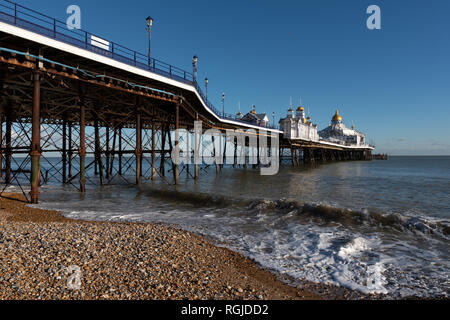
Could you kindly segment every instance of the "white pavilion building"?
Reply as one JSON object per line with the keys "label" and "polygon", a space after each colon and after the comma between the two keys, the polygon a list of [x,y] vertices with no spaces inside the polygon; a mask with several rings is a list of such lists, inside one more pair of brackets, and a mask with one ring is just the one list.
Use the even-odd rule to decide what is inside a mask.
{"label": "white pavilion building", "polygon": [[366,138],[364,134],[360,132],[356,131],[353,125],[351,129],[347,128],[343,122],[342,116],[340,115],[338,110],[337,110],[331,121],[331,123],[328,127],[323,130],[319,131],[320,140],[334,143],[343,145],[354,146],[362,146],[366,145]]}
{"label": "white pavilion building", "polygon": [[284,133],[284,138],[294,140],[319,141],[319,138],[317,125],[312,123],[310,117],[306,116],[305,109],[303,106],[298,107],[295,114],[291,106],[288,111],[287,117],[280,120],[280,128]]}

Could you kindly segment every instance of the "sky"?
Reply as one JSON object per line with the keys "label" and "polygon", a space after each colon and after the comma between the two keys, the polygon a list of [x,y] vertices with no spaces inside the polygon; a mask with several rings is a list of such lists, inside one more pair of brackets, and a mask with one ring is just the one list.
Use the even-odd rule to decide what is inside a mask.
{"label": "sky", "polygon": [[[66,8],[73,3],[81,8],[82,28],[101,37],[144,53],[147,49],[146,17],[151,16],[154,20],[152,31],[152,57],[191,71],[193,55],[199,55],[198,78],[201,85],[205,76],[209,79],[208,98],[220,110],[222,93],[226,93],[225,112],[237,114],[239,101],[242,113],[248,112],[254,104],[258,113],[276,113],[276,118],[285,117],[292,96],[294,107],[300,106],[300,99],[319,129],[326,128],[337,107],[348,127],[354,124],[357,129],[367,135],[369,141],[377,146],[376,152],[398,155],[450,155],[450,1],[446,0],[344,0],[231,0],[227,1],[145,0],[112,1],[102,0],[17,0],[18,3],[64,21],[68,18]],[[378,5],[381,10],[381,30],[369,30],[365,24],[369,16],[366,11],[370,5]]]}

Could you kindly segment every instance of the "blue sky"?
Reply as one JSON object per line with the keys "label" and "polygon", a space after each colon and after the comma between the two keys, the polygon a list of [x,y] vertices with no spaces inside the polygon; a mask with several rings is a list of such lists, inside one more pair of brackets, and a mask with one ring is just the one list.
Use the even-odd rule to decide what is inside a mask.
{"label": "blue sky", "polygon": [[[221,93],[226,92],[226,112],[235,114],[240,100],[243,112],[249,111],[252,105],[256,105],[258,112],[276,113],[276,117],[285,116],[291,95],[296,107],[301,99],[320,129],[327,126],[336,108],[340,110],[346,124],[350,127],[352,122],[376,144],[378,152],[387,152],[393,154],[419,154],[450,155],[450,26],[449,22],[450,4],[449,0],[391,1],[340,0],[276,1],[253,0],[219,1],[174,1],[130,0],[126,1],[86,0],[18,0],[19,3],[65,21],[67,5],[78,4],[82,11],[82,28],[105,38],[142,52],[147,51],[147,35],[145,29],[145,18],[149,15],[154,18],[152,52],[153,57],[191,71],[191,59],[194,54],[199,55],[199,79],[209,78],[209,98],[221,110]],[[373,3],[381,7],[382,29],[370,31],[366,26],[366,8]]]}

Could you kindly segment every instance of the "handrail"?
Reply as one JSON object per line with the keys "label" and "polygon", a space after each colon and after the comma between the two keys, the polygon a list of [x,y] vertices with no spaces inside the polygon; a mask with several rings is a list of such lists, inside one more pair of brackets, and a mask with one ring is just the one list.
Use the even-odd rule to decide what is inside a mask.
{"label": "handrail", "polygon": [[[49,37],[107,57],[126,64],[154,73],[194,86],[205,104],[215,115],[221,119],[230,120],[247,124],[253,124],[248,122],[240,120],[235,116],[221,112],[217,109],[212,104],[203,93],[193,74],[182,69],[133,50],[84,30],[80,29],[76,29],[72,30],[68,29],[66,23],[31,9],[25,7],[9,0],[0,0],[0,21]],[[275,126],[268,125],[263,128],[277,129]]]}

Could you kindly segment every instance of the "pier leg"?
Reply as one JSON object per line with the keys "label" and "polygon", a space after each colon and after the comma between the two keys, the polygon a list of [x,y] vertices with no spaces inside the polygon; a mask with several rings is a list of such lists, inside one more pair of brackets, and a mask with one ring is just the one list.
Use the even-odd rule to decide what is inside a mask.
{"label": "pier leg", "polygon": [[296,167],[296,162],[295,151],[292,147],[291,149],[291,156],[292,166],[295,167]]}
{"label": "pier leg", "polygon": [[106,148],[105,153],[106,163],[105,168],[106,176],[106,180],[109,181],[110,177],[109,171],[110,163],[110,131],[109,124],[107,123],[105,123],[105,128],[106,132],[105,136],[106,142]]}
{"label": "pier leg", "polygon": [[[179,127],[179,104],[177,104],[176,107],[175,126],[175,146],[178,147],[179,145],[179,131],[178,133]],[[179,166],[180,165],[176,164],[174,166],[174,180],[176,185],[180,184],[179,183]]]}
{"label": "pier leg", "polygon": [[85,103],[83,95],[81,93],[80,98],[80,135],[79,139],[80,145],[79,151],[80,163],[80,177],[79,181],[80,185],[80,192],[85,194],[86,190],[85,186],[86,182],[86,175],[85,160],[86,156],[85,133],[85,111],[86,113],[85,107]]}
{"label": "pier leg", "polygon": [[213,136],[210,138],[212,139],[213,149],[213,155],[216,171],[216,175],[219,175],[219,170],[220,172],[219,166],[216,160],[216,155],[217,155],[216,151],[215,142],[215,137]]}
{"label": "pier leg", "polygon": [[102,187],[104,184],[103,168],[102,157],[102,153],[100,140],[99,131],[99,125],[97,115],[95,115],[94,119],[95,149],[95,158],[98,165],[99,172],[100,184]]}
{"label": "pier leg", "polygon": [[[3,140],[3,107],[4,106],[0,105],[0,184],[1,186],[3,175],[3,147],[4,149]],[[1,82],[0,85],[0,89],[1,91],[3,85]],[[1,104],[1,100],[0,101]]]}
{"label": "pier leg", "polygon": [[139,185],[141,181],[141,167],[142,147],[142,130],[141,111],[139,105],[139,101],[140,100],[136,99],[136,148],[135,152],[136,158],[136,185]]}
{"label": "pier leg", "polygon": [[65,116],[63,121],[62,136],[62,180],[63,184],[67,184],[67,123],[66,118]]}
{"label": "pier leg", "polygon": [[72,133],[72,122],[70,121],[68,121],[68,179],[71,179],[72,177],[72,162],[73,156]]}
{"label": "pier leg", "polygon": [[113,173],[113,169],[115,157],[116,150],[115,152],[116,144],[117,131],[115,126],[113,126],[113,132],[114,130],[113,137],[113,141],[111,153],[111,158],[109,172],[109,173],[111,177]]}
{"label": "pier leg", "polygon": [[40,174],[40,159],[41,155],[40,140],[40,75],[36,70],[33,75],[34,91],[33,103],[32,116],[32,138],[30,151],[31,161],[31,203],[36,204],[38,203],[39,190]]}
{"label": "pier leg", "polygon": [[105,170],[106,174],[106,180],[110,181],[109,180],[109,164],[111,160],[111,154],[109,148],[110,133],[109,128],[109,124],[107,123],[105,123],[105,128],[106,132],[105,136],[106,142],[106,150],[105,154],[106,162]]}
{"label": "pier leg", "polygon": [[11,183],[11,174],[12,152],[12,126],[11,111],[8,109],[6,117],[6,126],[5,147],[6,147],[5,154],[6,154],[5,163],[6,170],[5,175],[5,184],[8,185]]}
{"label": "pier leg", "polygon": [[233,141],[235,142],[233,142],[234,146],[234,155],[233,168],[236,167],[237,161],[237,139],[236,137]]}
{"label": "pier leg", "polygon": [[259,137],[257,137],[257,156],[255,168],[259,168],[260,164],[260,150]]}
{"label": "pier leg", "polygon": [[201,141],[199,140],[201,137],[201,132],[199,135],[198,132],[199,130],[194,129],[194,180],[198,180],[199,176],[198,175],[198,171],[199,153],[199,143],[201,143]]}
{"label": "pier leg", "polygon": [[187,142],[188,148],[187,146],[189,160],[187,164],[186,162],[186,177],[189,179],[191,175],[190,174],[190,167],[192,159],[192,156],[190,152],[190,143],[191,133],[188,128],[187,131],[187,139],[186,144]]}
{"label": "pier leg", "polygon": [[3,87],[3,83],[4,82],[0,81],[0,184],[1,186],[3,175],[3,147],[4,149],[3,140],[3,119],[4,107],[2,103]]}
{"label": "pier leg", "polygon": [[156,178],[156,160],[155,141],[155,124],[156,123],[152,122],[152,172],[151,179],[154,181]]}
{"label": "pier leg", "polygon": [[165,154],[166,136],[167,132],[166,131],[166,125],[164,122],[161,126],[161,146],[160,165],[160,173],[162,177],[165,177]]}
{"label": "pier leg", "polygon": [[225,164],[226,160],[227,143],[226,135],[224,139],[223,138],[224,142],[224,149],[222,157],[223,160],[222,161],[221,168],[223,168]]}
{"label": "pier leg", "polygon": [[246,141],[244,141],[243,148],[243,150],[241,152],[243,153],[244,161],[244,169],[247,169],[248,168],[247,155],[247,150]]}
{"label": "pier leg", "polygon": [[[99,131],[98,127],[97,114],[94,114],[94,135],[95,133],[94,143],[95,147],[94,148],[94,175],[96,175],[96,177],[99,173],[99,160],[98,162],[99,157],[98,157],[100,149],[97,143],[97,140],[99,140]],[[103,185],[103,179],[101,179],[101,185]]]}
{"label": "pier leg", "polygon": [[118,154],[118,174],[121,175],[122,175],[122,126],[120,126],[118,130],[119,130],[119,134],[118,132],[119,138],[118,136],[119,141],[118,142],[119,144],[118,149],[119,147]]}
{"label": "pier leg", "polygon": [[[173,149],[172,138],[170,130],[170,125],[169,125],[167,133],[168,133],[168,140],[169,148],[168,152],[171,156]],[[172,173],[174,177],[174,181],[176,184],[175,169],[175,165],[173,161],[171,161],[172,165],[171,163],[172,169]]]}

